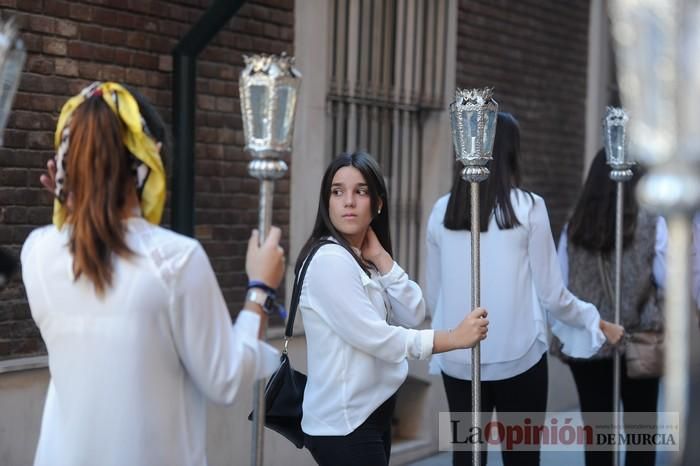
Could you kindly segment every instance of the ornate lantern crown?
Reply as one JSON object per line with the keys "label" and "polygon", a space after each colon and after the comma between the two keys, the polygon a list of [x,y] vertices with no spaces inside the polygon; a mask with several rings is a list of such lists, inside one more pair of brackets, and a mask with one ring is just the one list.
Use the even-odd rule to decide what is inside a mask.
{"label": "ornate lantern crown", "polygon": [[246,66],[241,73],[239,82],[244,134],[246,141],[246,149],[255,156],[260,158],[277,157],[282,153],[291,153],[295,109],[300,82],[301,74],[293,65],[294,59],[283,53],[281,56],[263,55],[244,56]]}

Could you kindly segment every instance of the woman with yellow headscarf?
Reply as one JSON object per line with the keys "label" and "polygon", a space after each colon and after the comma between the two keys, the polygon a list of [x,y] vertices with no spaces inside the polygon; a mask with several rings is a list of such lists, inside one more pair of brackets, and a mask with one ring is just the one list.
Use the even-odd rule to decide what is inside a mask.
{"label": "woman with yellow headscarf", "polygon": [[[267,318],[258,302],[248,302],[233,327],[213,270],[199,242],[158,227],[165,203],[166,179],[158,143],[143,116],[148,113],[127,88],[116,83],[94,83],[64,104],[56,130],[55,184],[54,224],[36,230],[27,238],[21,253],[23,278],[31,310],[47,347],[51,374],[34,465],[42,466],[205,465],[206,398],[230,404],[241,387],[272,372],[277,366],[277,351],[257,339]],[[257,232],[251,236],[246,264],[249,278],[273,290],[279,285],[283,271],[283,253],[278,244],[280,229],[273,229],[264,245],[258,248]]]}

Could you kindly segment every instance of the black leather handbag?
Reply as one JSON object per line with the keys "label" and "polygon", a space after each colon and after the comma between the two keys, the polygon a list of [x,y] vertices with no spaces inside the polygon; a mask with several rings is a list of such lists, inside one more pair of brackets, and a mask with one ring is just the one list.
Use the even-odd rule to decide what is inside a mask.
{"label": "black leather handbag", "polygon": [[[304,447],[304,436],[301,426],[303,397],[307,378],[306,375],[292,368],[287,351],[288,343],[293,334],[294,322],[305,274],[312,257],[321,246],[333,242],[328,240],[324,240],[314,245],[310,251],[299,273],[295,278],[291,303],[285,330],[285,340],[279,366],[266,384],[265,393],[265,426],[281,434],[300,449]],[[252,412],[247,419],[252,420]]]}

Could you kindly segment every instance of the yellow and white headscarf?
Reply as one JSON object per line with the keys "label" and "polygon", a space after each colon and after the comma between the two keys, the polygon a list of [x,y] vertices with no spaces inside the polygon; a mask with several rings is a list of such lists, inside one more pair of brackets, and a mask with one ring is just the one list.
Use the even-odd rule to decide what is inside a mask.
{"label": "yellow and white headscarf", "polygon": [[65,169],[70,139],[70,122],[73,112],[90,97],[101,96],[111,109],[120,119],[125,127],[123,143],[134,158],[134,167],[142,212],[145,219],[154,224],[160,223],[165,203],[166,193],[166,175],[156,142],[151,135],[141,114],[136,100],[122,85],[112,82],[94,82],[65,103],[61,111],[55,133],[56,163],[57,168],[53,222],[59,229],[63,226],[67,213],[65,204],[66,194],[63,188],[66,175]]}

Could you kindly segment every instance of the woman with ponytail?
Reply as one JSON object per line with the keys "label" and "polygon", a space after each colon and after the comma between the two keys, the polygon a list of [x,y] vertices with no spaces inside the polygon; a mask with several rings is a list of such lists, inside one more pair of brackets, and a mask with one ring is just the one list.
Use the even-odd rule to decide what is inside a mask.
{"label": "woman with ponytail", "polygon": [[[206,253],[197,241],[158,227],[165,202],[165,173],[159,152],[165,129],[157,114],[141,96],[116,83],[94,83],[64,104],[56,130],[56,155],[41,183],[55,191],[54,224],[33,231],[24,244],[21,255],[23,279],[32,313],[48,349],[50,377],[35,464],[56,466],[131,465],[205,465],[206,398],[222,403],[232,403],[237,392],[277,367],[277,351],[258,340],[268,319],[254,292],[233,325]],[[283,252],[278,245],[280,230],[274,227],[264,245],[259,247],[255,231],[249,243],[246,267],[249,278],[266,292],[279,286],[284,268]]]}

